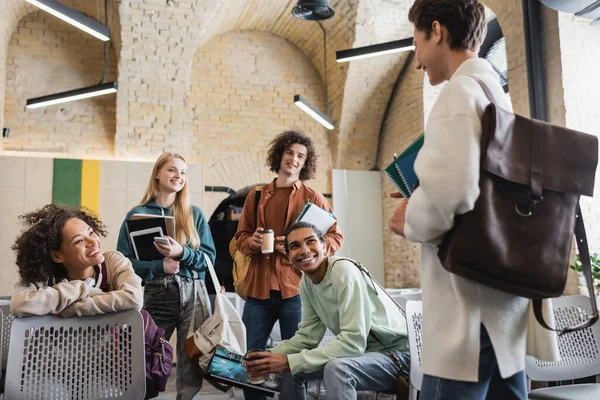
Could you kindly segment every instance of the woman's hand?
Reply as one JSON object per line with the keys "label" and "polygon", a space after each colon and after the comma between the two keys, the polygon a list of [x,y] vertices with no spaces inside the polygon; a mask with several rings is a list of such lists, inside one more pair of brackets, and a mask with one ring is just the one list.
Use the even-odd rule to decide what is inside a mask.
{"label": "woman's hand", "polygon": [[166,257],[163,261],[163,267],[164,271],[168,274],[173,275],[178,273],[180,268],[179,263],[179,262],[169,257]]}
{"label": "woman's hand", "polygon": [[170,243],[169,245],[163,244],[159,242],[153,242],[158,251],[166,257],[174,258],[175,259],[183,257],[183,247],[179,243],[169,236],[167,236]]}

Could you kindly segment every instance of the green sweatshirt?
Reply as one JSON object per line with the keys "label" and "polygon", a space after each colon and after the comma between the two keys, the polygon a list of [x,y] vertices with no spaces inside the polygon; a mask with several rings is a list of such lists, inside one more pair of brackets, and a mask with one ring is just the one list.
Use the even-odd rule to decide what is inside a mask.
{"label": "green sweatshirt", "polygon": [[[376,292],[368,277],[349,261],[341,260],[331,266],[338,257],[328,257],[328,267],[325,277],[319,284],[314,284],[305,274],[300,280],[300,294],[302,302],[302,318],[297,332],[291,339],[283,341],[271,350],[274,353],[287,354],[292,375],[301,372],[309,373],[322,369],[326,363],[333,359],[360,356],[367,352],[386,351],[383,347],[368,334],[371,330],[390,349],[408,352],[407,324],[404,316],[391,299],[378,287]],[[327,327],[337,337],[323,346],[319,346]]]}
{"label": "green sweatshirt", "polygon": [[[201,244],[198,250],[185,246],[182,257],[178,260],[180,263],[180,269],[178,274],[182,276],[192,277],[192,271],[196,271],[201,279],[204,279],[205,272],[207,268],[206,262],[203,253],[206,253],[212,262],[214,263],[216,252],[210,229],[202,212],[198,207],[192,206],[193,210],[194,224],[198,232]],[[160,275],[164,275],[163,260],[144,261],[136,260],[131,250],[128,238],[126,225],[124,221],[120,230],[117,245],[117,250],[131,260],[134,270],[144,281],[153,279]],[[143,214],[166,215],[171,215],[171,209],[163,207],[153,200],[144,205],[133,208],[126,216],[125,220],[129,220],[133,214],[141,213]]]}

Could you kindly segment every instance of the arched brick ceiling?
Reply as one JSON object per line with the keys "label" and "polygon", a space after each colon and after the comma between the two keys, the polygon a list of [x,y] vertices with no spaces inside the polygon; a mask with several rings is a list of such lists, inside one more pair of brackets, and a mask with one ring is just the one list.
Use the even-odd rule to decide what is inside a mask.
{"label": "arched brick ceiling", "polygon": [[[327,33],[327,48],[328,86],[331,117],[336,123],[329,142],[336,167],[367,169],[373,166],[377,148],[377,138],[382,117],[397,75],[406,59],[406,55],[395,55],[348,63],[336,64],[334,51],[399,39],[412,36],[412,26],[407,20],[407,13],[411,2],[406,0],[332,0],[331,4],[336,12],[335,17],[321,22]],[[269,0],[251,0],[241,9],[225,7],[219,13],[224,17],[216,17],[224,24],[213,33],[231,30],[257,30],[271,33],[284,38],[295,45],[308,57],[324,80],[323,63],[323,45],[322,32],[315,22],[298,20],[291,15],[291,10],[296,4],[296,0],[276,2]]]}
{"label": "arched brick ceiling", "polygon": [[[223,5],[211,19],[211,23],[221,25],[210,27],[198,43],[199,46],[213,35],[217,35],[232,30],[251,30],[267,32],[285,39],[299,48],[311,61],[320,74],[321,78],[325,80],[323,56],[323,34],[316,22],[300,20],[292,16],[291,11],[296,6],[297,0],[278,1],[266,0],[252,0],[246,1],[244,7],[239,7],[237,1],[229,0],[227,5]],[[360,0],[332,0],[331,4],[336,13],[333,18],[321,22],[326,32],[327,38],[327,78],[330,108],[330,117],[335,121],[340,121],[347,72],[349,67],[347,63],[338,64],[335,60],[335,51],[352,47],[355,40],[355,32],[357,11]],[[335,149],[340,124],[336,122],[336,128],[330,137],[329,146]]]}

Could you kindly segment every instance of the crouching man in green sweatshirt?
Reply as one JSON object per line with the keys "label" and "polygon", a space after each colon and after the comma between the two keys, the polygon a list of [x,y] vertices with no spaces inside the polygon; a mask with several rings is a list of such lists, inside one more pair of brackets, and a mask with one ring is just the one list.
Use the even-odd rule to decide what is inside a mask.
{"label": "crouching man in green sweatshirt", "polygon": [[[303,272],[300,284],[300,293],[302,304],[302,315],[298,330],[294,336],[268,351],[251,353],[247,357],[246,369],[250,376],[264,376],[270,373],[283,373],[280,399],[307,399],[303,385],[292,385],[292,379],[298,383],[314,379],[323,379],[328,398],[339,400],[357,399],[357,391],[369,390],[374,391],[395,390],[400,367],[385,347],[394,354],[402,366],[402,373],[408,376],[409,364],[406,318],[388,296],[351,262],[334,256],[326,257],[323,234],[314,226],[303,221],[290,226],[284,245],[293,267]],[[327,328],[336,335],[335,340],[319,346]]]}

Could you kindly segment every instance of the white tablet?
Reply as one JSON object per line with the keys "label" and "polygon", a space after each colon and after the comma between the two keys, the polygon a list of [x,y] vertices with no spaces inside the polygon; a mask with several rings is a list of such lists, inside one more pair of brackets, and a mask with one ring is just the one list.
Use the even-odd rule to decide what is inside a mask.
{"label": "white tablet", "polygon": [[159,253],[154,246],[154,237],[159,236],[163,236],[163,231],[161,227],[153,227],[155,228],[150,228],[133,232],[130,233],[130,237],[133,251],[136,259],[141,260],[155,259],[151,254]]}

